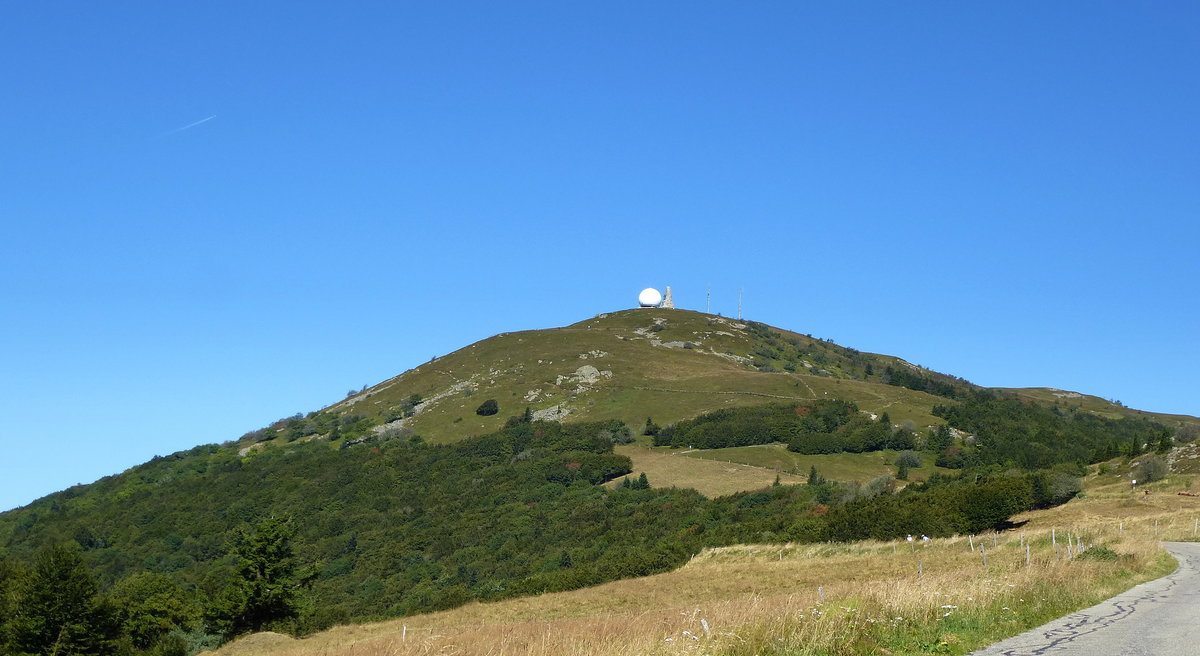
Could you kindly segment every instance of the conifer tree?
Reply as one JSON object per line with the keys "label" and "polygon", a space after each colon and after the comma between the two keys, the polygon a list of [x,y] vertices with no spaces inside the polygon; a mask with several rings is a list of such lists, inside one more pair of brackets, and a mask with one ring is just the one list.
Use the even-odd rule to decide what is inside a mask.
{"label": "conifer tree", "polygon": [[953,436],[946,424],[939,424],[931,433],[927,446],[930,451],[941,452],[953,445]]}
{"label": "conifer tree", "polygon": [[660,427],[654,423],[652,417],[647,417],[645,428],[642,434],[649,436],[653,436],[658,435],[660,431]]}
{"label": "conifer tree", "polygon": [[10,621],[15,610],[13,601],[15,597],[17,584],[22,573],[11,560],[0,560],[0,653],[4,650],[8,644]]}
{"label": "conifer tree", "polygon": [[230,545],[231,551],[238,559],[236,575],[227,585],[206,613],[206,618],[212,628],[229,638],[245,633],[261,631],[273,623],[293,618],[299,614],[299,590],[308,580],[298,575],[291,540],[296,530],[289,518],[269,517],[252,528],[243,528],[236,531]]}
{"label": "conifer tree", "polygon": [[73,655],[113,653],[119,626],[112,607],[97,597],[97,587],[78,550],[62,545],[55,545],[40,552],[18,588],[17,598],[10,623],[11,645],[15,653]]}

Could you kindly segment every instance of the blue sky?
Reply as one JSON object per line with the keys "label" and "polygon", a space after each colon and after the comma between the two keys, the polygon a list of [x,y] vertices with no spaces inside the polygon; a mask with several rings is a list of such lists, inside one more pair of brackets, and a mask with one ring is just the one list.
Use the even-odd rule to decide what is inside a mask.
{"label": "blue sky", "polygon": [[746,317],[914,362],[990,386],[1050,386],[1087,392],[1149,410],[1200,414],[1200,308],[1200,99],[1194,79],[1200,63],[1199,10],[1189,3],[560,3],[76,3],[10,3],[0,24],[0,222],[0,416],[0,509],[197,444],[224,441],[283,416],[318,409],[345,394],[497,332],[556,326],[632,305],[641,287],[671,284],[679,305],[700,310],[711,285],[715,310],[732,316],[743,287]]}

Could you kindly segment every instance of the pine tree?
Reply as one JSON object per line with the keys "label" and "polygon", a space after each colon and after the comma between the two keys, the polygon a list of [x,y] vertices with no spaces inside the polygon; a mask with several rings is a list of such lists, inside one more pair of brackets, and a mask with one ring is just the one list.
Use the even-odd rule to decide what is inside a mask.
{"label": "pine tree", "polygon": [[642,472],[639,477],[637,483],[637,489],[650,489],[650,484],[647,476],[645,472]]}
{"label": "pine tree", "polygon": [[928,441],[927,449],[936,452],[941,452],[953,445],[953,436],[946,424],[939,424],[932,432]]}
{"label": "pine tree", "polygon": [[647,417],[646,423],[644,428],[643,435],[652,436],[658,435],[660,431],[660,427],[654,423],[652,417]]}
{"label": "pine tree", "polygon": [[908,480],[909,471],[909,466],[905,461],[901,461],[898,466],[898,470],[896,476],[897,480]]}
{"label": "pine tree", "polygon": [[811,486],[815,486],[823,484],[825,480],[818,472],[815,465],[811,465],[807,481],[807,484]]}
{"label": "pine tree", "polygon": [[70,655],[113,653],[119,626],[112,607],[97,598],[97,587],[78,550],[61,544],[44,550],[38,555],[18,591],[18,596],[11,621],[11,643],[16,653]]}
{"label": "pine tree", "polygon": [[212,627],[227,637],[260,631],[275,622],[295,618],[298,614],[299,591],[307,582],[307,578],[298,576],[291,541],[296,529],[289,518],[271,517],[260,522],[252,528],[243,528],[234,533],[230,551],[238,560],[236,576],[227,585],[205,614]]}
{"label": "pine tree", "polygon": [[8,633],[9,623],[15,610],[14,601],[19,581],[23,573],[13,561],[0,559],[0,653],[8,643]]}

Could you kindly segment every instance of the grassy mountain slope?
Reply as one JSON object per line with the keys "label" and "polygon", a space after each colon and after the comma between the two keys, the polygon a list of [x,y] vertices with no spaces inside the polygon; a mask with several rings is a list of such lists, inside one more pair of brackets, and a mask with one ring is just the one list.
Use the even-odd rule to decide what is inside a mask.
{"label": "grassy mountain slope", "polygon": [[[859,352],[808,336],[691,311],[654,309],[613,312],[561,328],[501,334],[431,361],[330,406],[329,412],[387,420],[403,411],[406,401],[415,393],[424,399],[412,417],[395,422],[435,442],[446,441],[493,430],[528,406],[541,417],[572,421],[619,419],[639,429],[648,415],[663,424],[724,407],[761,404],[772,399],[803,400],[837,397],[855,401],[864,411],[887,412],[895,421],[912,420],[918,425],[937,423],[928,410],[943,398],[882,383],[886,367],[917,369],[899,358]],[[474,410],[488,398],[498,400],[501,411],[492,417],[479,417]],[[923,372],[932,377],[954,380],[933,372]]]}
{"label": "grassy mountain slope", "polygon": [[[834,397],[852,400],[864,411],[888,414],[896,423],[911,419],[918,427],[941,423],[929,411],[946,398],[886,383],[888,368],[963,389],[976,387],[964,380],[918,367],[897,357],[856,351],[825,340],[748,321],[740,321],[687,310],[639,309],[606,313],[565,327],[500,334],[421,365],[331,405],[326,410],[344,416],[355,415],[410,430],[433,442],[445,442],[495,430],[509,417],[529,407],[537,417],[567,421],[621,420],[637,430],[649,415],[660,425],[725,407],[763,404],[773,399],[797,401]],[[1133,410],[1093,397],[1043,388],[1011,390],[1036,401],[1074,405],[1107,416],[1143,416],[1174,426],[1196,418]],[[485,399],[496,399],[501,412],[489,417],[474,412]],[[423,399],[411,417],[402,417],[413,394]]]}
{"label": "grassy mountain slope", "polygon": [[[688,310],[636,309],[601,314],[565,327],[500,334],[421,365],[327,407],[326,413],[346,420],[357,417],[376,431],[412,432],[431,442],[451,442],[498,429],[507,418],[529,408],[536,417],[570,422],[618,419],[638,431],[650,416],[659,426],[719,409],[778,401],[808,401],[826,398],[852,399],[864,412],[889,415],[893,422],[912,421],[918,428],[943,423],[930,412],[935,405],[953,402],[947,398],[894,384],[927,381],[949,389],[968,390],[977,387],[958,378],[921,368],[893,356],[862,352],[807,335]],[[646,471],[657,484],[693,487],[710,496],[754,489],[772,481],[777,473],[785,483],[814,463],[785,452],[777,458],[764,458],[759,453],[703,456],[728,463],[718,466],[691,458],[664,458],[660,452],[626,446],[617,449],[633,460],[635,475]],[[1094,397],[1044,388],[1010,390],[1029,400],[1083,409],[1107,417],[1146,417],[1174,427],[1196,418],[1137,411]],[[844,480],[862,480],[885,470],[878,456],[842,454],[828,475]],[[488,398],[498,401],[499,413],[483,417],[474,411]],[[268,435],[267,444],[287,442],[287,438]],[[318,429],[308,439],[329,438],[329,434]],[[249,445],[265,436],[255,433],[243,441]]]}
{"label": "grassy mountain slope", "polygon": [[1173,427],[1188,423],[1195,423],[1197,418],[1187,415],[1150,412],[1127,407],[1119,402],[1077,392],[1048,388],[995,388],[1012,393],[1025,400],[1051,405],[1080,408],[1091,413],[1114,419],[1122,417],[1145,418]]}
{"label": "grassy mountain slope", "polygon": [[[174,580],[195,605],[213,597],[236,571],[223,535],[269,515],[296,517],[299,559],[311,565],[320,606],[294,629],[309,630],[347,621],[449,608],[463,603],[565,589],[671,569],[702,548],[752,541],[815,541],[891,537],[909,531],[945,535],[1001,525],[1013,511],[1062,500],[1052,466],[1097,462],[1110,452],[1137,456],[1146,447],[1169,449],[1169,430],[1146,422],[1100,420],[1081,405],[1033,406],[988,393],[960,379],[926,370],[889,356],[866,353],[759,324],[679,310],[652,309],[607,313],[563,328],[498,335],[422,365],[307,416],[288,418],[231,443],[195,447],[0,514],[0,558],[27,562],[43,545],[74,542],[103,586],[111,586],[145,569]],[[860,446],[855,453],[803,449],[834,437],[847,448],[882,429],[886,439],[911,432],[892,423],[928,426],[954,416],[980,438],[940,431],[968,461],[996,467],[993,471],[891,494],[893,453]],[[796,452],[761,442],[693,442],[685,421],[658,434],[679,437],[674,449],[633,442],[620,420],[638,432],[648,416],[663,426],[711,411],[767,404],[771,407],[720,412],[718,418],[770,416],[766,441],[790,441]],[[934,472],[933,459],[952,448],[927,449],[909,480],[922,480]],[[644,472],[652,483],[619,486],[619,476]],[[831,482],[800,486],[813,465]],[[1140,414],[1110,403],[1100,409],[1120,416]],[[486,400],[500,406],[495,414],[476,413]],[[1036,450],[1028,464],[1007,454]],[[920,448],[921,440],[886,448]],[[839,426],[861,432],[833,435]]]}

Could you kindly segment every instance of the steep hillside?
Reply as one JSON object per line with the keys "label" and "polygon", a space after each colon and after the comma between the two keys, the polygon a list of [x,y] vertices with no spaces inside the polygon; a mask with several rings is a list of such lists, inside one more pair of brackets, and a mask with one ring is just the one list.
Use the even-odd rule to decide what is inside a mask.
{"label": "steep hillside", "polygon": [[[854,400],[865,412],[888,413],[896,421],[910,420],[920,427],[938,422],[929,410],[945,398],[884,382],[890,378],[935,383],[945,388],[971,386],[964,381],[916,367],[898,358],[855,351],[823,340],[758,324],[684,310],[641,309],[608,313],[562,328],[501,334],[433,360],[330,406],[327,411],[342,416],[357,416],[396,428],[409,429],[429,441],[444,442],[494,430],[508,417],[530,408],[536,418],[569,421],[620,420],[637,429],[650,417],[663,424],[724,407],[759,404],[772,400],[800,401],[832,397]],[[487,399],[498,401],[499,413],[480,417],[475,411]],[[269,433],[248,436],[256,441],[275,437]]]}
{"label": "steep hillside", "polygon": [[1050,405],[1072,408],[1078,408],[1094,414],[1110,418],[1128,417],[1133,418],[1146,418],[1173,427],[1195,423],[1198,419],[1189,415],[1183,415],[1151,412],[1127,407],[1119,402],[1077,392],[1043,387],[1032,387],[1030,388],[995,388],[1003,391],[1010,392],[1025,400]]}
{"label": "steep hillside", "polygon": [[1172,449],[1172,428],[1122,406],[1021,390],[1024,400],[903,362],[763,325],[686,311],[653,309],[607,313],[563,328],[498,335],[422,365],[314,413],[287,418],[232,442],[195,447],[0,514],[0,585],[26,586],[18,572],[51,545],[69,544],[102,588],[133,599],[149,584],[176,602],[177,617],[154,625],[193,632],[194,644],[259,628],[235,617],[247,544],[290,532],[312,594],[311,605],[291,619],[276,617],[270,625],[299,633],[350,621],[451,608],[473,600],[487,601],[584,586],[673,569],[702,549],[748,542],[816,542],[890,538],[912,532],[943,536],[1001,528],[1016,511],[1059,504],[1075,495],[1084,464]]}
{"label": "steep hillside", "polygon": [[[919,367],[893,356],[862,352],[824,340],[751,321],[741,321],[687,310],[637,309],[601,314],[565,327],[499,334],[438,358],[354,394],[310,416],[290,418],[242,437],[241,451],[303,440],[343,446],[380,436],[419,436],[427,441],[445,444],[499,429],[509,417],[529,411],[533,418],[570,422],[620,420],[639,434],[648,417],[661,426],[723,408],[837,398],[853,401],[865,413],[888,416],[895,424],[910,422],[918,430],[943,423],[932,410],[978,387],[964,380]],[[731,455],[724,467],[690,458],[664,458],[663,453],[622,445],[618,451],[632,458],[635,473],[651,473],[659,483],[693,487],[710,496],[757,488],[779,475],[804,474],[796,459],[769,460]],[[1144,412],[1085,395],[1042,388],[1008,390],[1027,400],[1112,417],[1148,418],[1173,428],[1196,419],[1191,417]],[[863,458],[850,471],[879,471],[878,457]],[[475,411],[487,400],[496,401],[497,413],[483,416]]]}
{"label": "steep hillside", "polygon": [[[705,550],[676,571],[572,591],[484,604],[379,623],[341,627],[300,640],[264,634],[237,641],[216,652],[221,656],[283,656],[452,653],[469,655],[497,653],[614,655],[629,654],[962,653],[1091,604],[1137,582],[1165,574],[1175,566],[1163,557],[1157,540],[1196,540],[1194,519],[1200,510],[1200,498],[1176,494],[1194,487],[1193,475],[1177,475],[1154,486],[1154,495],[1137,499],[1128,489],[1129,470],[1086,477],[1086,496],[1059,507],[1020,514],[1022,529],[996,535],[935,539],[915,547],[905,541],[840,545],[751,545]],[[1120,555],[1118,563],[1094,556],[1069,558],[1064,545],[1068,534]],[[983,568],[979,545],[986,545],[988,568]]]}

